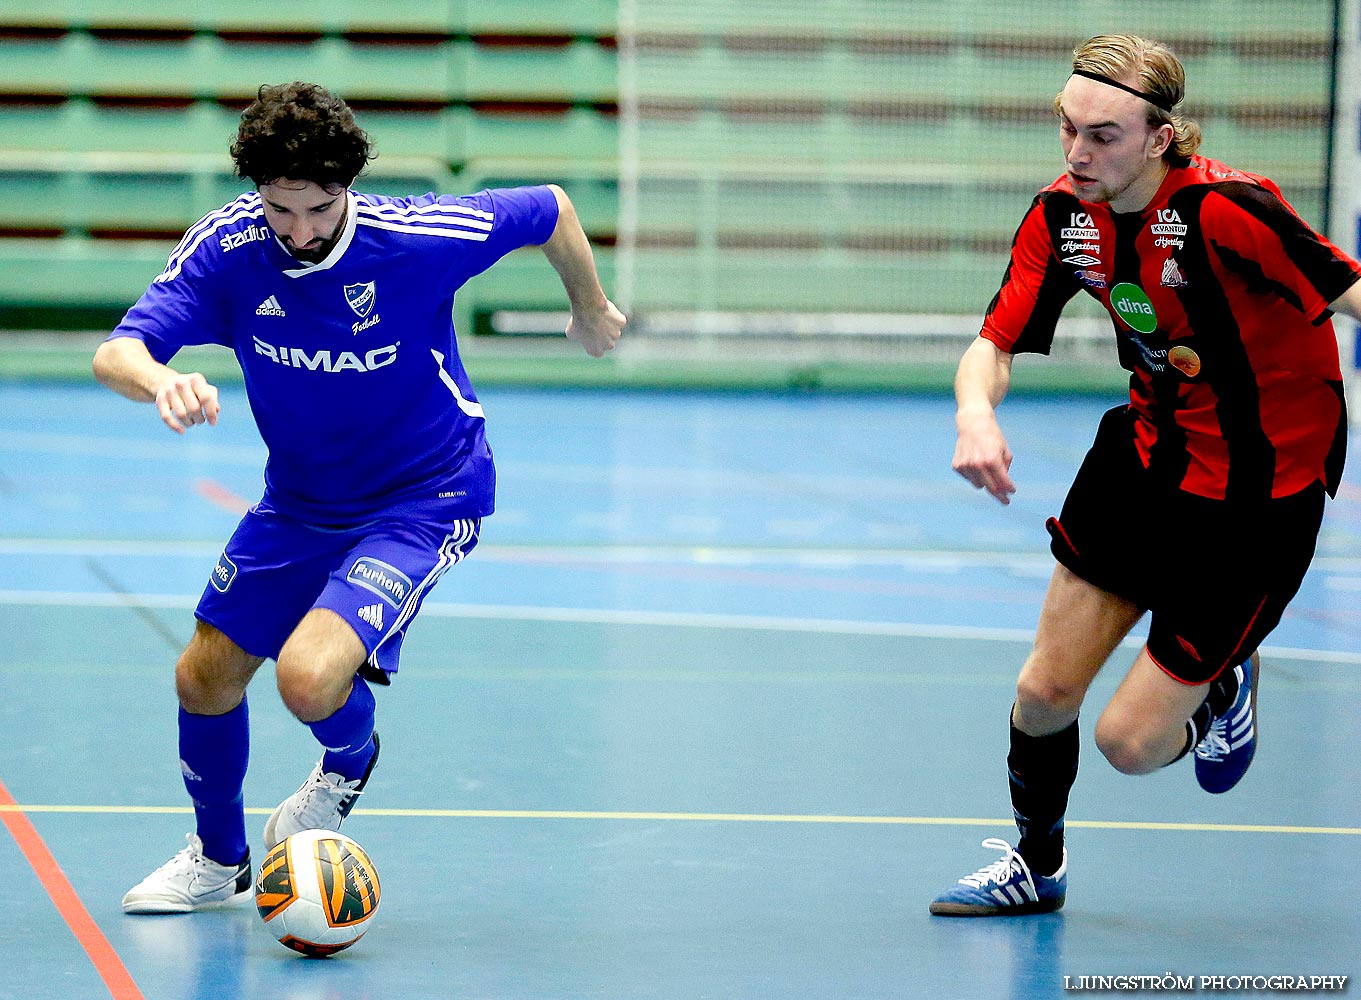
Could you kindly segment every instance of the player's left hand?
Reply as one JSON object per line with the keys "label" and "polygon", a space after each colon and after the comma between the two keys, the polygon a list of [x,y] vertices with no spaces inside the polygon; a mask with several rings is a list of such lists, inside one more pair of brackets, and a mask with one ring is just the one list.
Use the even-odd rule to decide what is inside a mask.
{"label": "player's left hand", "polygon": [[620,310],[606,298],[602,309],[587,309],[574,306],[566,328],[566,337],[580,343],[587,353],[594,357],[601,357],[607,351],[612,350],[620,337],[627,320]]}

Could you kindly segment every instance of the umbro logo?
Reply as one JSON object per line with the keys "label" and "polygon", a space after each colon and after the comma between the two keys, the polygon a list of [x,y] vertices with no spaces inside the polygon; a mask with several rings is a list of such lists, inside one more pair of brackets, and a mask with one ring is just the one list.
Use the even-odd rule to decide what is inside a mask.
{"label": "umbro logo", "polygon": [[1089,268],[1101,262],[1100,258],[1084,253],[1063,258],[1064,262],[1084,268]]}
{"label": "umbro logo", "polygon": [[256,315],[267,316],[278,316],[283,318],[286,314],[274,295],[271,295],[258,306],[256,311]]}
{"label": "umbro logo", "polygon": [[359,618],[377,630],[382,631],[383,627],[383,613],[381,604],[375,604],[362,607],[357,612]]}

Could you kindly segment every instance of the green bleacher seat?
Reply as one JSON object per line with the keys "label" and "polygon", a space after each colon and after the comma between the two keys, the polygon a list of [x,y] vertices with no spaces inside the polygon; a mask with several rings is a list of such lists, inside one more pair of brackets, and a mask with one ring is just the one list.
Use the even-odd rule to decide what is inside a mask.
{"label": "green bleacher seat", "polygon": [[[321,6],[218,0],[176,7],[140,0],[111,5],[93,0],[9,0],[0,11],[0,310],[18,304],[127,305],[159,270],[176,232],[243,189],[226,154],[240,114],[260,83],[313,78],[350,100],[381,154],[358,187],[394,194],[556,180],[570,193],[610,276],[619,221],[618,6],[613,0],[339,1]],[[672,308],[976,311],[994,291],[1014,228],[1034,191],[1063,167],[1049,108],[1073,44],[1111,25],[1108,0],[1068,0],[1060,20],[1007,0],[921,0],[910,5],[873,0],[832,0],[791,13],[784,0],[691,0],[687,3],[637,2],[640,176],[635,300]],[[1187,105],[1206,129],[1205,153],[1275,178],[1306,219],[1322,222],[1329,15],[1316,0],[1148,0],[1125,11],[1119,27],[1162,37],[1183,55],[1193,84]],[[560,289],[540,255],[514,255],[462,295],[459,306],[560,306]]]}

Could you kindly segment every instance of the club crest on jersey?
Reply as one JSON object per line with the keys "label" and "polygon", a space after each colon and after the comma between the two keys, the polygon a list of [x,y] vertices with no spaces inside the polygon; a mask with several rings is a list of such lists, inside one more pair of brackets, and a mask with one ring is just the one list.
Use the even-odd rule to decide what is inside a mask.
{"label": "club crest on jersey", "polygon": [[362,319],[367,318],[372,311],[376,298],[375,281],[362,284],[352,284],[344,286],[344,294],[348,303],[354,312]]}
{"label": "club crest on jersey", "polygon": [[1187,287],[1188,281],[1185,274],[1174,257],[1170,257],[1165,263],[1162,270],[1160,283],[1162,287],[1173,288]]}

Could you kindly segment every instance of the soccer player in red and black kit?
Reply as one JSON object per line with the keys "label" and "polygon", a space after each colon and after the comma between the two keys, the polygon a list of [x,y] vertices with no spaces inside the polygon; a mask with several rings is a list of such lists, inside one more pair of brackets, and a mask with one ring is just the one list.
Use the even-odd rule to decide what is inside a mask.
{"label": "soccer player in red and black kit", "polygon": [[1060,312],[1079,291],[1098,299],[1112,316],[1122,366],[1130,371],[1130,402],[1106,413],[1058,516],[1047,523],[1056,562],[1031,651],[1018,676],[1007,763],[1019,844],[989,838],[983,845],[1003,851],[1002,859],[960,880],[930,904],[933,915],[965,917],[1049,912],[1065,902],[1067,864],[1062,823],[1079,759],[1078,713],[1092,679],[1139,619],[1151,611],[1148,639],[1095,725],[1098,748],[1119,772],[1143,775],[1193,754],[1199,784],[1210,792],[1226,792],[1243,776],[1256,747],[1257,650],[1295,594],[1312,559],[1326,494],[1334,494],[1341,474],[1347,427],[1338,348],[1330,317],[1336,311],[1361,319],[1361,267],[1303,222],[1271,181],[1198,155],[1199,128],[1176,111],[1184,95],[1184,67],[1167,47],[1132,35],[1092,37],[1075,50],[1072,74],[1055,102],[1067,172],[1037,195],[1019,227],[1001,288],[958,368],[956,472],[1006,505],[1015,488],[1009,474],[1012,455],[994,413],[1008,390],[1013,354],[1049,352]]}

